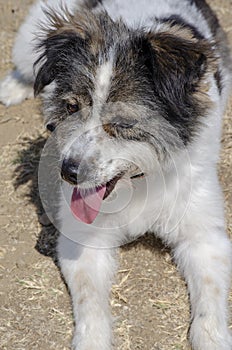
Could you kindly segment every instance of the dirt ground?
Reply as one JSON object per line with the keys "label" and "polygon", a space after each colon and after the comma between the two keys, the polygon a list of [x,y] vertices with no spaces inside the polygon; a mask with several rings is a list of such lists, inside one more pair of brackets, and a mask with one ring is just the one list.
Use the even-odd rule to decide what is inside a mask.
{"label": "dirt ground", "polygon": [[[69,296],[54,260],[54,246],[56,237],[53,229],[45,220],[38,196],[36,178],[39,156],[46,137],[42,121],[39,101],[26,101],[18,106],[6,108],[0,104],[0,230],[0,350],[16,350],[47,349],[65,350],[69,349],[73,323]],[[151,350],[189,349],[186,339],[189,322],[189,310],[188,297],[185,284],[172,262],[169,252],[160,243],[151,236],[147,237],[120,249],[120,268],[112,293],[112,308],[115,318],[115,337],[118,349],[125,350],[140,349]],[[33,0],[0,0],[0,79],[12,66],[10,58],[12,44],[17,30]],[[232,234],[232,119],[232,100],[224,119],[224,131],[222,141],[222,151],[219,171],[225,195],[228,224],[228,234]],[[232,43],[232,0],[211,0],[209,2],[217,13]],[[232,293],[229,301],[232,307]]]}

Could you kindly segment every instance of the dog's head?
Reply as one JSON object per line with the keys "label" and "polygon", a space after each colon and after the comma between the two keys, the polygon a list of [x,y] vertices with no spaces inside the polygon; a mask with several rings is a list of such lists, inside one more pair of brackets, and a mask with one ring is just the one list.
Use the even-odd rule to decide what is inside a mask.
{"label": "dog's head", "polygon": [[172,153],[180,150],[190,142],[198,132],[200,126],[210,107],[211,103],[208,93],[210,86],[210,77],[214,72],[215,64],[214,53],[211,45],[193,30],[167,21],[156,23],[154,31],[136,30],[129,29],[121,22],[113,22],[105,12],[96,14],[86,11],[71,15],[67,13],[62,15],[49,14],[51,25],[40,45],[42,53],[36,64],[38,68],[35,83],[35,94],[41,93],[45,86],[50,86],[50,91],[45,100],[45,113],[48,130],[56,132],[62,151],[62,177],[69,182],[84,188],[92,188],[104,198],[113,190],[116,183],[124,176],[131,177],[154,171],[156,161],[165,162]]}

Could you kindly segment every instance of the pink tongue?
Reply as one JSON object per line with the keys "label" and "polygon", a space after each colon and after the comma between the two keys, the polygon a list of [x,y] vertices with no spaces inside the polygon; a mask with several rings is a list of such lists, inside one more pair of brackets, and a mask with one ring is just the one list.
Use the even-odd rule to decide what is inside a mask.
{"label": "pink tongue", "polygon": [[106,191],[106,186],[102,186],[94,189],[90,191],[92,192],[83,192],[81,193],[79,189],[75,187],[72,195],[71,204],[71,208],[72,212],[77,219],[87,224],[91,224],[95,219],[97,216],[99,212],[104,195]]}

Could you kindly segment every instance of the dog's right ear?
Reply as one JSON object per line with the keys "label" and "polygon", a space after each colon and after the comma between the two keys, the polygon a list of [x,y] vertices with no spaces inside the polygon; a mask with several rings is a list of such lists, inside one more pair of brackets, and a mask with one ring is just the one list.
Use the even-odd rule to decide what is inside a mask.
{"label": "dog's right ear", "polygon": [[53,82],[58,74],[62,71],[65,66],[65,62],[67,65],[67,60],[70,60],[74,54],[78,57],[78,55],[85,44],[85,40],[78,36],[76,32],[68,31],[65,31],[46,37],[39,45],[37,49],[42,51],[42,53],[34,65],[34,70],[37,71],[35,79],[34,88],[34,93],[36,97],[44,88],[46,86]]}

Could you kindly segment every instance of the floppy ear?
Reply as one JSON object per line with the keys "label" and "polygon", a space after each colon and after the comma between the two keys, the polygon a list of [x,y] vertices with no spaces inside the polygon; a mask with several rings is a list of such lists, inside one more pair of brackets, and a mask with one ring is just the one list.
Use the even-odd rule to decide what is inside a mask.
{"label": "floppy ear", "polygon": [[148,39],[154,52],[154,63],[159,69],[159,74],[168,78],[171,83],[177,82],[177,78],[187,89],[191,91],[192,87],[201,79],[208,69],[212,69],[212,62],[215,61],[212,46],[209,42],[203,39],[199,39],[187,37],[184,37],[163,32],[155,34],[148,34]]}
{"label": "floppy ear", "polygon": [[207,78],[207,74],[214,74],[216,67],[216,58],[211,44],[207,41],[201,38],[197,38],[185,29],[173,30],[174,26],[169,32],[148,33],[146,36],[148,47],[149,57],[148,61],[150,65],[149,69],[152,75],[155,95],[165,111],[165,117],[172,122],[181,125],[190,123],[196,116],[203,115],[209,106],[211,102],[207,92],[209,89],[209,82]]}
{"label": "floppy ear", "polygon": [[50,84],[55,78],[64,68],[67,61],[71,59],[74,54],[77,58],[81,48],[84,44],[84,39],[80,38],[75,32],[67,31],[62,32],[49,36],[40,43],[37,50],[42,50],[43,52],[35,63],[34,67],[36,71],[37,66],[40,66],[36,75],[34,86],[34,93],[36,97],[42,90],[45,86]]}

